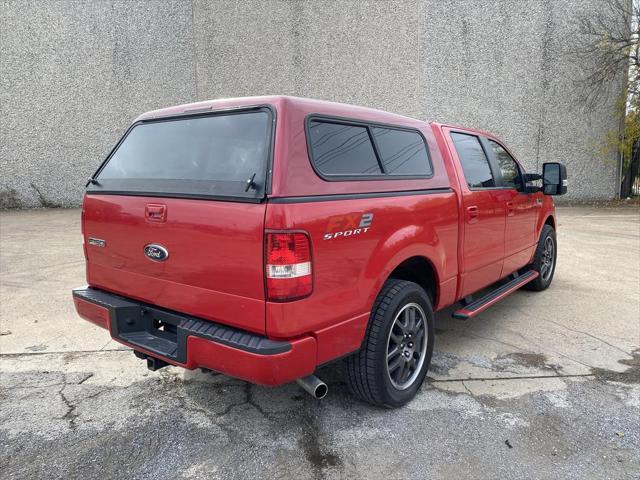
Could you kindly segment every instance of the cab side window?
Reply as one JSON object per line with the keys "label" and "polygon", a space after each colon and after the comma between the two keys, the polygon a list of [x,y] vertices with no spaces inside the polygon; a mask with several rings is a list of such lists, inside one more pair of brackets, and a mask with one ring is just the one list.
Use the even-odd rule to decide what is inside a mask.
{"label": "cab side window", "polygon": [[496,187],[496,183],[490,167],[488,159],[477,136],[473,135],[456,132],[452,132],[451,136],[458,154],[468,186],[473,189]]}
{"label": "cab side window", "polygon": [[492,140],[488,140],[491,147],[498,162],[501,173],[503,186],[507,188],[513,188],[520,191],[523,190],[522,179],[519,167],[517,163],[505,149],[499,144]]}

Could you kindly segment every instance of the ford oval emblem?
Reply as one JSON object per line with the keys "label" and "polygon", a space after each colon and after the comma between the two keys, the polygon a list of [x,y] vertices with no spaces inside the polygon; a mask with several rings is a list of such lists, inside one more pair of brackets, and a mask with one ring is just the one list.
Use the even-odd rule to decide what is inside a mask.
{"label": "ford oval emblem", "polygon": [[169,254],[166,248],[160,245],[156,244],[149,244],[144,247],[144,252],[146,256],[150,259],[154,261],[163,261],[168,258]]}

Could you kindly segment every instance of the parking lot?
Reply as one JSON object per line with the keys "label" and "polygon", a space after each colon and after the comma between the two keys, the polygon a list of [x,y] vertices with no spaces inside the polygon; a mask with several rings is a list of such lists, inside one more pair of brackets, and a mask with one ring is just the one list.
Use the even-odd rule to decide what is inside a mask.
{"label": "parking lot", "polygon": [[467,323],[450,318],[451,309],[437,314],[435,354],[429,376],[417,398],[401,410],[382,410],[350,399],[338,365],[325,368],[318,373],[329,385],[329,394],[322,402],[313,399],[294,384],[270,390],[218,375],[184,371],[171,367],[153,373],[125,347],[108,340],[106,332],[76,317],[69,291],[85,282],[78,210],[9,211],[0,213],[0,403],[0,478],[440,478],[640,478],[640,212],[637,205],[617,208],[569,207],[558,209],[559,260],[551,289],[541,293],[519,291]]}

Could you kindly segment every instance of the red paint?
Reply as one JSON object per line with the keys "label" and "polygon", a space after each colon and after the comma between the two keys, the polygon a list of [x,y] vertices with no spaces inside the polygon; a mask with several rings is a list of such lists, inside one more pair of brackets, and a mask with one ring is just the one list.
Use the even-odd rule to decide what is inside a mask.
{"label": "red paint", "polygon": [[[267,229],[298,229],[308,232],[312,242],[313,252],[314,290],[312,295],[299,301],[284,304],[267,302],[266,309],[267,332],[273,336],[285,338],[319,330],[369,312],[377,294],[389,274],[403,261],[414,256],[423,256],[429,259],[437,272],[439,283],[444,282],[457,275],[456,253],[458,213],[454,192],[440,194],[360,199],[292,204],[269,204],[265,221]],[[323,240],[327,229],[327,219],[338,214],[367,211],[374,214],[372,225],[368,231],[355,237],[341,237]],[[439,299],[441,305],[452,304],[456,298],[450,296]],[[357,336],[359,340],[364,335],[365,323]]]}
{"label": "red paint", "polygon": [[[555,213],[552,199],[539,193],[526,194],[510,189],[470,191],[449,133],[453,129],[498,140],[485,132],[425,122],[367,108],[289,97],[255,97],[185,105],[147,113],[140,120],[178,114],[194,108],[228,109],[242,106],[271,105],[277,113],[271,189],[266,202],[257,203],[86,194],[83,209],[83,231],[87,261],[87,281],[92,287],[291,343],[292,351],[270,357],[253,354],[190,336],[186,368],[205,367],[257,383],[278,384],[312,373],[316,366],[353,352],[361,345],[372,305],[383,283],[399,264],[411,257],[423,257],[433,268],[435,279],[435,309],[441,309],[519,269],[531,260],[542,225]],[[425,179],[346,181],[326,182],[312,170],[307,151],[304,122],[308,114],[321,114],[419,128],[429,147],[434,176]],[[264,232],[301,233],[309,240],[310,275],[307,283],[279,284],[291,296],[308,295],[294,301],[268,301],[266,270],[269,255]],[[275,198],[440,189],[438,193],[275,204]],[[161,244],[170,254],[166,262],[153,262],[142,253],[148,243]],[[99,311],[76,302],[79,314],[95,323],[102,322]],[[357,231],[364,214],[374,215],[370,227]],[[105,248],[88,244],[89,237],[106,240]]]}
{"label": "red paint", "polygon": [[542,225],[549,216],[554,216],[555,210],[552,198],[544,195],[540,192],[528,194],[507,188],[497,189],[471,190],[464,179],[464,173],[455,148],[450,136],[451,131],[474,134],[495,141],[503,146],[517,162],[516,157],[504,147],[504,143],[491,134],[478,130],[431,123],[448,163],[451,167],[452,185],[458,194],[460,207],[465,215],[464,222],[460,222],[460,235],[458,248],[458,257],[461,267],[456,301],[486,287],[526,265],[531,261]]}
{"label": "red paint", "polygon": [[291,341],[292,349],[285,353],[274,355],[258,355],[248,352],[238,350],[221,344],[210,342],[198,337],[188,337],[188,361],[186,368],[192,369],[199,367],[203,367],[245,380],[264,385],[278,385],[290,382],[313,373],[316,367],[316,340],[312,337],[308,336]]}
{"label": "red paint", "polygon": [[321,365],[329,362],[345,354],[345,352],[351,352],[360,348],[362,341],[362,334],[366,329],[369,317],[369,313],[365,313],[351,319],[335,324],[323,329],[318,330],[314,333],[317,341],[318,347],[316,364]]}
{"label": "red paint", "polygon": [[[145,213],[148,204],[158,203],[158,198],[108,195],[84,195],[84,235],[107,241],[104,248],[87,244],[88,265],[87,282],[91,286],[134,299],[261,334],[265,334],[264,307],[263,223],[266,206],[262,204],[220,202],[184,199],[166,198],[161,200],[166,207],[166,220],[162,222],[148,222]],[[144,246],[151,243],[160,244],[169,251],[170,261],[154,262],[143,254]]]}
{"label": "red paint", "polygon": [[102,328],[109,330],[109,310],[106,308],[74,297],[74,304],[77,312],[80,317]]}

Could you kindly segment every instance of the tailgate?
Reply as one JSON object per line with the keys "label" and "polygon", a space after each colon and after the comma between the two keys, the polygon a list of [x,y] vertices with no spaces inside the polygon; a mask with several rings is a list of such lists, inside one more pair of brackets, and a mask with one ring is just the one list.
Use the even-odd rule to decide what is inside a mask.
{"label": "tailgate", "polygon": [[263,228],[265,204],[223,201],[117,195],[87,194],[83,208],[83,230],[87,260],[87,281],[92,286],[147,303],[258,333],[265,334],[264,272],[263,261]]}

